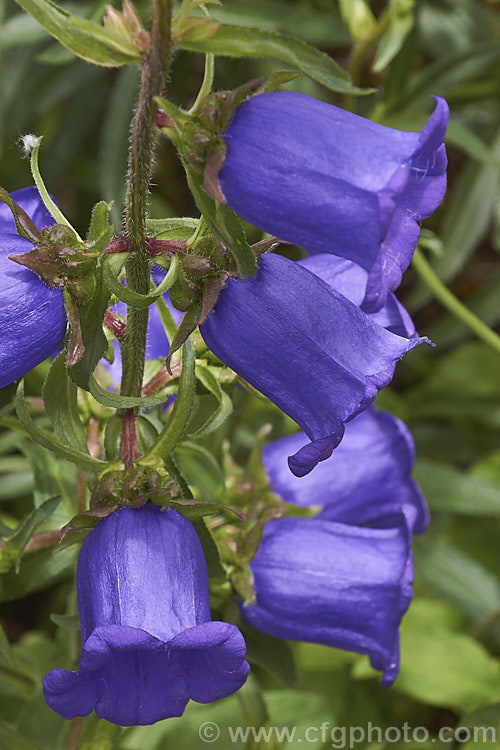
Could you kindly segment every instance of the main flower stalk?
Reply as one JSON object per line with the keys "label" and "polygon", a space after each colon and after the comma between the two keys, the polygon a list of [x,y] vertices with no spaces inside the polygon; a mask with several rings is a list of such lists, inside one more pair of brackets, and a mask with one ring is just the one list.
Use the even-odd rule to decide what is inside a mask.
{"label": "main flower stalk", "polygon": [[[155,96],[162,95],[172,56],[171,32],[172,0],[154,0],[150,50],[146,53],[142,67],[141,82],[137,106],[132,125],[131,141],[128,168],[128,187],[126,209],[126,228],[131,254],[126,266],[127,288],[142,294],[149,293],[150,277],[150,265],[146,250],[146,217],[148,196],[153,164],[155,140],[154,123],[156,112]],[[127,307],[127,328],[122,347],[122,373],[121,394],[127,396],[140,396],[144,371],[148,317],[148,308]]]}

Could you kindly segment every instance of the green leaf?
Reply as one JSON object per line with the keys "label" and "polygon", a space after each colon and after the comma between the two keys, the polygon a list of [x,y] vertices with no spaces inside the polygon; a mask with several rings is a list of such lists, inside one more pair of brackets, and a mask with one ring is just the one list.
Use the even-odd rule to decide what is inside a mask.
{"label": "green leaf", "polygon": [[130,306],[138,308],[144,308],[149,306],[171,287],[176,280],[178,268],[178,258],[176,254],[171,258],[169,270],[154,292],[144,295],[133,291],[122,285],[118,280],[118,276],[129,255],[128,253],[106,255],[103,261],[103,276],[104,282],[110,291],[122,301]]}
{"label": "green leaf", "polygon": [[64,443],[82,452],[87,452],[87,441],[84,427],[81,421],[77,404],[77,388],[67,374],[65,363],[65,354],[61,353],[53,362],[43,388],[43,396],[46,413],[50,420],[55,433]]}
{"label": "green leaf", "polygon": [[485,648],[470,636],[455,632],[436,622],[436,611],[444,605],[435,601],[415,600],[405,617],[401,629],[401,662],[400,671],[394,689],[424,703],[453,709],[459,713],[473,710],[487,703],[492,703],[500,700],[500,670],[497,662],[490,656]]}
{"label": "green leaf", "polygon": [[294,67],[329,89],[340,93],[359,94],[371,93],[370,89],[361,89],[350,84],[348,74],[327,55],[304,42],[289,36],[260,29],[220,24],[211,35],[203,39],[191,38],[188,33],[176,42],[178,47],[190,51],[241,58],[246,57],[269,57]]}
{"label": "green leaf", "polygon": [[500,487],[489,481],[468,474],[448,464],[418,458],[414,470],[414,476],[420,485],[431,509],[440,511],[469,516],[485,516],[500,517]]}
{"label": "green leaf", "polygon": [[36,744],[24,737],[2,722],[0,722],[0,747],[2,747],[11,750],[43,750],[40,745]]}
{"label": "green leaf", "polygon": [[[37,528],[47,520],[51,516],[58,506],[61,501],[61,497],[54,497],[47,500],[40,506],[34,509],[30,514],[25,517],[11,536],[5,541],[5,545],[0,551],[0,567],[3,573],[12,566],[8,563],[16,564],[16,573],[19,569],[19,562],[22,554],[29,540],[33,535]],[[6,569],[3,565],[7,565]]]}
{"label": "green leaf", "polygon": [[52,548],[46,548],[27,553],[22,559],[19,574],[12,570],[2,576],[0,591],[0,602],[10,601],[21,598],[33,592],[47,588],[55,582],[72,575],[77,561],[78,551],[77,547],[70,547],[54,554]]}
{"label": "green leaf", "polygon": [[24,397],[24,385],[22,380],[19,384],[16,395],[16,406],[19,418],[26,429],[30,437],[36,442],[60,456],[74,463],[80,468],[86,469],[94,474],[99,473],[106,468],[107,464],[67,445],[63,443],[53,434],[35,424],[28,413]]}
{"label": "green leaf", "polygon": [[[415,567],[419,574],[431,588],[443,597],[452,602],[478,625],[495,617],[500,610],[500,581],[479,562],[466,553],[434,536],[428,534],[414,540],[415,554]],[[491,629],[497,640],[500,640],[500,628],[498,625]]]}
{"label": "green leaf", "polygon": [[293,654],[290,648],[286,642],[263,633],[255,629],[245,622],[242,622],[239,626],[244,637],[247,648],[247,657],[250,663],[254,663],[261,667],[267,671],[281,682],[287,685],[293,684],[296,678]]}
{"label": "green leaf", "polygon": [[232,402],[229,396],[222,388],[218,380],[212,373],[208,367],[198,364],[196,367],[196,377],[218,401],[218,405],[215,410],[200,428],[186,437],[191,438],[199,438],[204,437],[216,430],[229,417],[232,412]]}
{"label": "green leaf", "polygon": [[113,67],[141,62],[141,57],[130,41],[86,19],[71,14],[50,0],[16,0],[21,7],[30,14],[56,39],[75,54],[93,64]]}
{"label": "green leaf", "polygon": [[195,366],[194,349],[188,338],[183,345],[182,352],[182,370],[179,380],[178,392],[175,403],[167,423],[147,456],[157,456],[168,457],[182,437],[191,416],[194,403],[195,379]]}
{"label": "green leaf", "polygon": [[388,24],[381,36],[378,44],[376,57],[372,65],[372,69],[375,73],[379,73],[391,62],[401,49],[407,37],[410,33],[415,23],[415,0],[391,0],[389,11],[389,17]]}

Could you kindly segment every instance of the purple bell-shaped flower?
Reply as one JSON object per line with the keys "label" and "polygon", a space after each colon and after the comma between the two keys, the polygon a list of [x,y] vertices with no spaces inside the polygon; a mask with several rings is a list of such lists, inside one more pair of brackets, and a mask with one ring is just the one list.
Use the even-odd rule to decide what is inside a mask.
{"label": "purple bell-shaped flower", "polygon": [[373,667],[384,672],[382,686],[389,686],[397,675],[399,664],[399,624],[410,602],[412,594],[413,567],[409,530],[402,515],[400,523],[392,528],[361,528],[316,518],[280,518],[266,524],[260,546],[251,564],[255,585],[256,603],[241,609],[243,616],[253,627],[275,637],[323,644],[368,655]]}
{"label": "purple bell-shaped flower", "polygon": [[209,606],[207,570],[201,544],[193,527],[187,519],[173,510],[162,511],[156,506],[148,504],[138,509],[121,508],[97,525],[89,534],[82,547],[77,570],[78,598],[82,632],[82,654],[79,671],[54,669],[45,677],[44,692],[48,705],[67,719],[88,714],[94,710],[99,717],[123,726],[151,724],[165,718],[182,715],[189,699],[207,703],[231,694],[243,685],[249,672],[244,639],[236,626],[225,622],[212,621]]}
{"label": "purple bell-shaped flower", "polygon": [[223,136],[227,146],[225,162],[219,174],[219,185],[227,204],[239,215],[261,229],[304,248],[310,253],[332,253],[354,261],[369,272],[362,309],[373,311],[383,306],[388,293],[399,286],[402,274],[408,267],[419,236],[419,221],[431,215],[443,198],[446,188],[446,154],[443,142],[449,117],[448,105],[444,99],[436,97],[436,108],[421,133],[402,131],[386,127],[334,106],[296,92],[278,91],[253,96],[239,106]]}
{"label": "purple bell-shaped flower", "polygon": [[[390,382],[398,359],[426,339],[417,338],[410,321],[406,323],[405,335],[398,335],[380,325],[375,316],[367,314],[328,283],[303,265],[281,256],[266,253],[260,257],[258,272],[251,278],[229,279],[216,304],[200,331],[209,348],[223,361],[297,422],[311,441],[289,458],[290,470],[299,477],[307,474],[318,462],[327,459],[343,437],[344,424],[366,408],[375,398],[379,390]],[[398,330],[404,327],[399,314]]]}

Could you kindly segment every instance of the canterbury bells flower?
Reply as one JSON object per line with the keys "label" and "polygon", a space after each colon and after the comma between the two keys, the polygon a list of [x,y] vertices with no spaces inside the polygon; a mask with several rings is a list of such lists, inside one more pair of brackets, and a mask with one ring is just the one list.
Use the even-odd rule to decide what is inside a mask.
{"label": "canterbury bells flower", "polygon": [[419,236],[419,221],[431,215],[445,194],[447,158],[443,141],[449,117],[448,107],[444,99],[437,97],[435,110],[421,133],[400,131],[380,125],[344,110],[299,93],[279,91],[251,97],[239,106],[223,136],[227,146],[227,155],[219,176],[219,185],[226,202],[236,213],[259,228],[304,248],[311,253],[331,253],[353,260],[370,273],[362,309],[373,311],[383,306],[388,292],[399,286],[402,274],[408,266]]}
{"label": "canterbury bells flower", "polygon": [[193,527],[187,519],[173,510],[162,511],[154,505],[146,505],[138,509],[121,508],[96,526],[89,534],[82,547],[77,570],[77,583],[83,647],[79,671],[54,669],[45,677],[44,692],[48,705],[67,719],[88,714],[94,710],[99,717],[123,726],[151,724],[164,718],[182,715],[189,698],[201,703],[207,703],[231,694],[243,685],[249,672],[243,637],[235,625],[210,620],[207,571],[201,544]]}
{"label": "canterbury bells flower", "polygon": [[[266,253],[261,256],[257,273],[251,278],[229,279],[216,304],[200,331],[209,348],[223,361],[297,422],[312,442],[301,447],[289,460],[290,470],[299,477],[307,474],[320,461],[329,457],[343,437],[344,423],[366,408],[392,377],[397,360],[424,340],[415,335],[413,328],[408,336],[397,335],[386,328],[306,267],[282,256]],[[399,317],[396,325],[401,328]]]}
{"label": "canterbury bells flower", "polygon": [[412,436],[405,424],[388,413],[376,411],[374,407],[370,407],[345,425],[345,436],[331,458],[323,462],[306,477],[298,478],[292,475],[288,469],[286,458],[306,443],[307,437],[301,432],[284,437],[266,445],[263,450],[263,463],[273,488],[285,501],[304,506],[323,506],[318,518],[358,526],[393,527],[403,512],[411,532],[422,533],[429,522],[429,514],[424,498],[411,474],[415,458],[415,448]]}
{"label": "canterbury bells flower", "polygon": [[[30,241],[18,235],[15,222],[9,207],[0,202],[0,387],[5,387],[37,365],[60,348],[66,328],[66,317],[63,305],[62,290],[48,287],[35,272],[10,260],[8,256],[29,252],[33,247]],[[54,225],[54,221],[45,208],[36,187],[29,187],[11,193],[13,200],[23,208],[39,229]]]}
{"label": "canterbury bells flower", "polygon": [[242,615],[253,627],[275,637],[323,644],[368,655],[373,667],[384,672],[382,686],[389,686],[397,675],[399,664],[399,624],[410,602],[412,594],[413,568],[409,531],[404,518],[400,515],[400,523],[392,528],[382,529],[360,528],[315,518],[283,518],[270,521],[265,526],[260,546],[251,564],[255,585],[256,603],[247,607],[241,606]]}

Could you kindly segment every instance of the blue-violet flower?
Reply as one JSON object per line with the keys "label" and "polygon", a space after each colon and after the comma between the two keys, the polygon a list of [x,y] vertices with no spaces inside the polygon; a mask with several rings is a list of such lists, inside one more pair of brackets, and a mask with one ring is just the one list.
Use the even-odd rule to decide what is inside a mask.
{"label": "blue-violet flower", "polygon": [[241,608],[243,616],[253,627],[275,637],[323,644],[368,655],[373,667],[384,672],[382,686],[389,686],[396,677],[399,666],[399,625],[412,597],[413,566],[409,531],[403,518],[398,526],[385,529],[359,528],[316,518],[283,518],[267,522],[260,546],[251,564],[256,589],[256,604]]}
{"label": "blue-violet flower", "polygon": [[228,280],[207,320],[200,328],[204,341],[217,356],[297,422],[312,442],[303,447],[289,459],[290,470],[299,477],[307,474],[320,461],[329,457],[343,437],[344,423],[366,408],[392,377],[397,360],[424,340],[414,336],[408,338],[392,333],[307,268],[282,256],[266,253],[260,257],[258,272],[252,277]]}
{"label": "blue-violet flower", "polygon": [[67,719],[89,714],[93,709],[99,717],[123,726],[147,724],[182,714],[189,699],[205,703],[227,696],[240,688],[247,678],[249,667],[245,659],[245,642],[236,626],[223,622],[210,621],[207,570],[200,541],[191,523],[171,508],[166,511],[149,504],[139,509],[121,508],[97,525],[89,534],[82,547],[77,570],[77,583],[83,648],[79,671],[54,669],[45,677],[44,690],[48,705]]}
{"label": "blue-violet flower", "polygon": [[362,309],[373,311],[383,306],[387,293],[399,286],[402,274],[408,266],[419,236],[419,221],[431,215],[441,201],[446,189],[446,154],[443,142],[449,116],[448,107],[444,99],[436,97],[436,108],[421,133],[401,131],[386,127],[334,106],[296,92],[278,91],[253,96],[239,106],[223,136],[227,146],[227,155],[219,176],[219,184],[226,202],[237,214],[265,231],[303,247],[309,252],[332,253],[353,260],[370,273]]}

